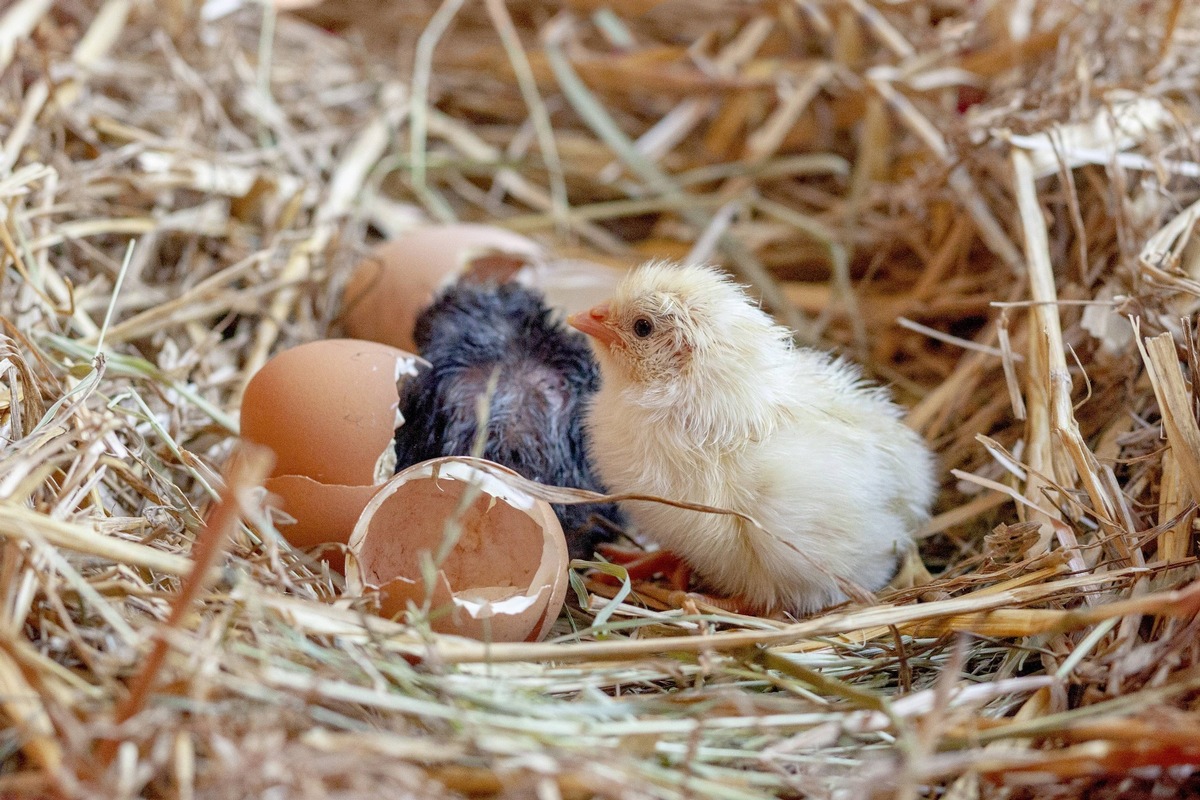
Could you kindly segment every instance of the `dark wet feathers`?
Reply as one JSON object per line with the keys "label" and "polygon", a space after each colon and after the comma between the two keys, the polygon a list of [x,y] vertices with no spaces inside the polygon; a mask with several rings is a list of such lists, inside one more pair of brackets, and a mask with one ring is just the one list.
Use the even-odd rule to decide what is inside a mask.
{"label": "dark wet feathers", "polygon": [[[452,285],[417,320],[414,336],[422,355],[432,365],[405,385],[400,408],[406,422],[396,433],[397,470],[432,457],[469,454],[475,440],[477,397],[486,393],[489,380],[498,367],[497,383],[490,405],[484,457],[509,467],[528,478],[553,485],[603,491],[588,462],[582,419],[584,402],[599,387],[599,372],[585,339],[560,325],[535,292],[512,283],[499,286]],[[596,513],[620,524],[622,517],[613,504],[554,507],[565,530],[572,557],[590,557],[596,543],[613,537],[589,520]]]}

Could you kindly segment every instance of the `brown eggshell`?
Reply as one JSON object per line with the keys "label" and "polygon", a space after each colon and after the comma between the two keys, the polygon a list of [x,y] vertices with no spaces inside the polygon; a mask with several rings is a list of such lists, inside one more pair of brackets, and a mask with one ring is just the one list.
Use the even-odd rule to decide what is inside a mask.
{"label": "brown eggshell", "polygon": [[418,228],[375,249],[353,272],[343,295],[342,320],[349,336],[415,351],[413,328],[417,317],[432,301],[437,291],[469,272],[477,277],[505,280],[524,266],[542,260],[543,252],[539,245],[527,238],[500,228],[475,224],[449,224]]}
{"label": "brown eggshell", "polygon": [[421,569],[422,553],[436,553],[443,541],[447,519],[452,519],[464,493],[475,483],[483,489],[461,517],[461,535],[437,572],[432,592],[430,620],[433,630],[492,641],[538,641],[548,633],[565,600],[569,556],[560,524],[549,505],[505,484],[495,473],[511,473],[509,469],[477,459],[447,458],[422,462],[399,473],[369,501],[351,536],[346,571],[348,590],[354,594],[379,587],[382,614],[392,617],[405,611],[409,603],[421,608],[427,596]]}
{"label": "brown eggshell", "polygon": [[397,382],[403,375],[416,373],[417,358],[406,352],[376,343],[353,340],[325,340],[308,343],[280,353],[265,364],[249,382],[242,401],[241,432],[244,438],[270,447],[277,457],[272,476],[304,476],[326,485],[362,486],[379,483],[392,473],[394,462],[392,447],[395,429],[401,423]]}
{"label": "brown eggshell", "polygon": [[[264,484],[265,488],[277,497],[279,507],[296,521],[291,524],[279,524],[279,532],[296,548],[307,549],[326,544],[346,544],[365,506],[381,485],[352,486],[323,484],[304,476],[287,475],[268,478]],[[319,554],[335,570],[340,572],[345,568],[341,549],[330,547]]]}

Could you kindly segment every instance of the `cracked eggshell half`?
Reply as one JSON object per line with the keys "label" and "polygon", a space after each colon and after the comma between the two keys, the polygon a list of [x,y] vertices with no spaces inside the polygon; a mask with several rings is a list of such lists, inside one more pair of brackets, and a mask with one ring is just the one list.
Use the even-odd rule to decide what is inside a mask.
{"label": "cracked eggshell half", "polygon": [[269,478],[264,482],[264,488],[274,496],[275,504],[292,522],[277,521],[280,532],[293,547],[304,550],[322,547],[315,555],[337,572],[344,572],[344,548],[358,519],[367,503],[381,487],[377,484],[357,486],[323,484],[305,476],[286,475]]}
{"label": "cracked eggshell half", "polygon": [[376,343],[353,340],[324,340],[301,345],[276,355],[255,374],[247,386],[241,407],[241,434],[246,439],[267,446],[275,453],[276,461],[265,488],[280,498],[283,511],[297,522],[281,526],[281,533],[296,547],[304,548],[332,542],[346,543],[362,508],[394,469],[394,430],[400,425],[398,381],[415,373],[420,360],[408,352]]}
{"label": "cracked eggshell half", "polygon": [[354,269],[344,291],[341,318],[349,336],[390,345],[408,350],[416,350],[413,331],[417,317],[432,301],[437,292],[460,278],[506,281],[523,268],[544,260],[544,252],[536,242],[505,229],[485,225],[465,224],[430,225],[415,229],[377,248]]}
{"label": "cracked eggshell half", "polygon": [[[390,617],[404,613],[410,603],[420,608],[430,596],[430,625],[435,631],[462,635],[486,641],[539,641],[547,635],[563,605],[567,589],[569,556],[561,527],[549,504],[503,482],[503,474],[516,474],[488,461],[458,457],[428,460],[400,472],[369,501],[350,538],[346,572],[348,590],[354,595],[378,588],[382,615]],[[479,494],[460,517],[457,540],[435,574],[434,585],[428,589],[422,576],[422,560],[442,547],[448,523],[471,486],[479,486]]]}

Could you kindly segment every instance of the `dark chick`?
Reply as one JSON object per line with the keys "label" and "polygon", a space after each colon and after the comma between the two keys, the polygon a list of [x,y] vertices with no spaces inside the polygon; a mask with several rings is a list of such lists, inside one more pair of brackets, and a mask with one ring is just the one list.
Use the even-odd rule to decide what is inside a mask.
{"label": "dark chick", "polygon": [[[405,420],[396,437],[397,470],[433,457],[470,454],[476,437],[478,397],[486,394],[493,372],[498,375],[489,410],[483,457],[509,467],[527,478],[551,485],[603,491],[589,464],[582,418],[586,401],[599,387],[599,372],[585,338],[559,324],[538,294],[515,283],[497,286],[458,284],[447,289],[417,320],[414,337],[422,356],[432,365],[405,385],[400,408]],[[554,506],[565,532],[572,557],[591,557],[595,544],[613,537],[592,515],[620,524],[624,520],[614,504]]]}

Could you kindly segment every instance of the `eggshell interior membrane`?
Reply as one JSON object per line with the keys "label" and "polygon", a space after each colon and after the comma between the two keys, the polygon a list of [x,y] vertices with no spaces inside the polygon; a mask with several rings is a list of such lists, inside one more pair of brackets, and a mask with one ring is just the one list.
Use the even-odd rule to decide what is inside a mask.
{"label": "eggshell interior membrane", "polygon": [[571,314],[584,311],[611,298],[618,284],[626,274],[628,270],[581,259],[570,258],[533,263],[525,266],[512,277],[516,281],[541,292],[547,305],[558,310],[564,318]]}
{"label": "eggshell interior membrane", "polygon": [[[549,505],[509,486],[479,467],[483,464],[497,473],[512,474],[509,470],[479,459],[433,459],[398,473],[366,506],[350,539],[346,582],[352,593],[380,587],[382,614],[391,617],[404,611],[410,602],[421,607],[428,592],[420,573],[423,554],[436,554],[446,536],[447,520],[458,519],[459,537],[438,571],[432,591],[431,624],[436,631],[495,641],[537,641],[547,634],[565,601],[569,557],[561,527]],[[461,498],[474,482],[483,489],[461,516],[455,517]]]}
{"label": "eggshell interior membrane", "polygon": [[377,248],[355,268],[344,291],[341,317],[348,336],[391,345],[407,350],[416,350],[413,329],[417,317],[432,301],[437,291],[465,275],[482,280],[505,281],[525,266],[543,260],[543,249],[532,240],[501,228],[476,224],[448,224],[417,228]]}
{"label": "eggshell interior membrane", "polygon": [[272,448],[277,459],[271,476],[305,476],[321,484],[351,486],[375,485],[386,479],[394,467],[393,441],[395,428],[401,423],[397,382],[403,375],[416,373],[417,358],[409,353],[377,343],[346,339],[311,342],[282,352],[269,361],[252,378],[242,399],[241,432],[245,438]]}

